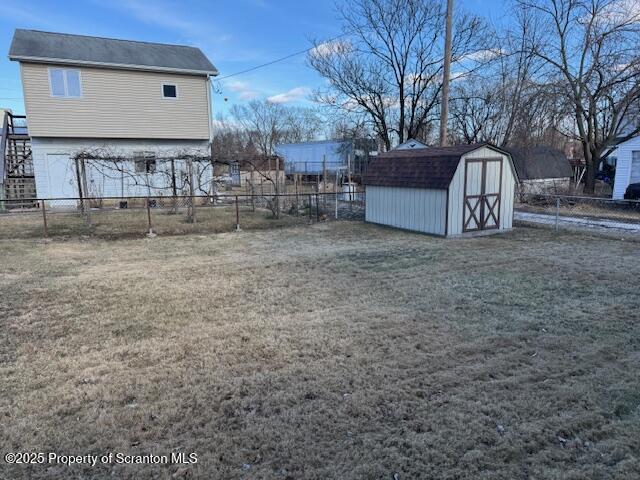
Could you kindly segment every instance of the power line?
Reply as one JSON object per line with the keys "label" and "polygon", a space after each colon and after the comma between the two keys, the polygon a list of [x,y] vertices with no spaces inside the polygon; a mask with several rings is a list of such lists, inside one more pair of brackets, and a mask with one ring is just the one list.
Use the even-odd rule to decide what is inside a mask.
{"label": "power line", "polygon": [[[247,69],[217,78],[215,80],[220,81],[232,77],[254,71],[258,69],[263,68],[288,59],[302,54],[307,53],[315,48],[314,46],[292,53],[280,58]],[[346,32],[331,38],[321,43],[327,43],[332,42],[349,34],[351,32]]]}

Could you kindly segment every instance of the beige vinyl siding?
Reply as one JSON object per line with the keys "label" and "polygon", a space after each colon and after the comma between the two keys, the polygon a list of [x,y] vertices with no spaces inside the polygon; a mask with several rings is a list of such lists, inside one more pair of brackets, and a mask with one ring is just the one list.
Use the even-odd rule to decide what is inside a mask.
{"label": "beige vinyl siding", "polygon": [[[48,68],[75,68],[41,64],[21,63],[25,103],[31,137],[114,138],[182,139],[209,139],[209,121],[207,87],[206,77],[176,74],[80,67],[82,98],[53,98],[50,93]],[[164,99],[162,95],[162,83],[177,84],[178,99]]]}
{"label": "beige vinyl siding", "polygon": [[366,221],[416,231],[439,235],[445,235],[446,200],[446,190],[373,186],[366,186]]}

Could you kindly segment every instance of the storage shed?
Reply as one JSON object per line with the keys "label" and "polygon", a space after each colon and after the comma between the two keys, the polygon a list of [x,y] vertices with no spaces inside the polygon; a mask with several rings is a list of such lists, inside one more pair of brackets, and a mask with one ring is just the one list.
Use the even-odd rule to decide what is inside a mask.
{"label": "storage shed", "polygon": [[514,194],[517,177],[510,155],[490,144],[474,144],[470,145],[403,150],[395,150],[381,154],[371,162],[363,180],[366,190],[366,220],[375,223],[442,236],[452,236],[505,231],[512,227]]}

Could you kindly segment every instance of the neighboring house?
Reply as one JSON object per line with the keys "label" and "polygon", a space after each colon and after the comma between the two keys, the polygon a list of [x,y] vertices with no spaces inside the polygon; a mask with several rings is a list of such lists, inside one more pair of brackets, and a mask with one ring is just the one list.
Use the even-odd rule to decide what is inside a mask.
{"label": "neighboring house", "polygon": [[[209,156],[212,137],[212,115],[210,97],[210,78],[218,74],[217,70],[200,50],[194,47],[122,40],[17,29],[14,35],[8,58],[20,63],[28,126],[31,139],[37,192],[40,198],[78,197],[77,169],[72,157],[80,152],[96,151],[123,159],[116,162],[95,160],[86,165],[86,196],[120,196],[168,194],[187,175],[185,156]],[[213,173],[207,171],[207,161],[197,166],[198,189],[206,190]],[[173,174],[174,183],[168,182]]]}
{"label": "neighboring house", "polygon": [[324,171],[331,173],[338,171],[346,171],[350,160],[353,161],[353,142],[349,140],[329,140],[327,141],[313,141],[300,143],[286,144],[278,144],[275,149],[277,154],[283,157],[285,161],[285,170],[287,174],[316,175],[322,175]]}
{"label": "neighboring house", "polygon": [[564,153],[559,150],[544,146],[525,148],[504,148],[512,157],[519,181],[519,189],[521,193],[554,193],[560,190],[566,191],[570,186],[570,181],[574,174],[571,164]]}
{"label": "neighboring house", "polygon": [[442,236],[453,236],[497,232],[508,230],[512,227],[514,199],[514,189],[517,182],[517,176],[509,154],[489,143],[457,146],[416,149],[393,150],[379,155],[371,161],[363,180],[366,197],[366,221],[411,230]]}
{"label": "neighboring house", "polygon": [[640,135],[617,145],[615,149],[611,152],[610,157],[615,158],[615,174],[612,199],[623,199],[626,190],[629,184],[640,182]]}
{"label": "neighboring house", "polygon": [[413,139],[409,139],[393,148],[392,150],[403,150],[408,149],[423,148],[427,148],[429,147],[425,144],[417,140]]}

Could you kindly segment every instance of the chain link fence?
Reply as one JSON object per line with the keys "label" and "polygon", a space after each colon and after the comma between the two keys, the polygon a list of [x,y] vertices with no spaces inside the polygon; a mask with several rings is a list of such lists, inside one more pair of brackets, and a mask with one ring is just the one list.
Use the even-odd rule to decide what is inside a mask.
{"label": "chain link fence", "polygon": [[325,193],[313,192],[262,195],[250,194],[224,194],[213,196],[169,196],[36,199],[20,200],[20,204],[5,199],[0,206],[0,239],[51,237],[82,237],[119,238],[161,235],[174,235],[194,233],[219,233],[237,230],[256,230],[309,224],[333,220],[351,219],[355,220],[364,219],[364,193],[358,191]]}
{"label": "chain link fence", "polygon": [[516,196],[514,219],[518,222],[537,225],[549,226],[557,230],[563,229],[582,230],[597,232],[627,233],[640,235],[640,200],[615,200],[607,198],[544,194],[525,194],[521,193]]}

